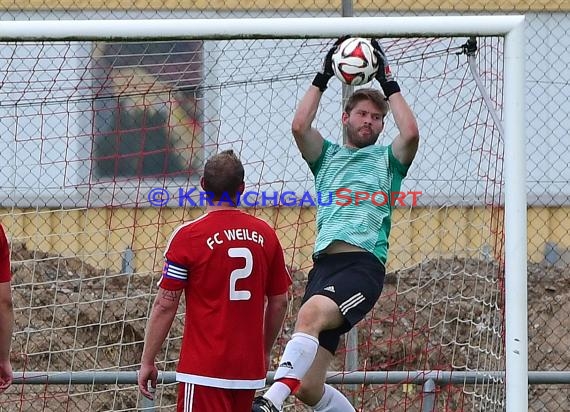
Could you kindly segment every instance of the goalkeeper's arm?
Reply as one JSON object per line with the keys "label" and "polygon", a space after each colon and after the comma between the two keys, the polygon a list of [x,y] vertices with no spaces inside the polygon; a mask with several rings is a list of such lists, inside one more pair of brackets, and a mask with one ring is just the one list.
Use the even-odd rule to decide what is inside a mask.
{"label": "goalkeeper's arm", "polygon": [[416,119],[412,111],[401,92],[400,86],[394,78],[388,59],[377,40],[373,39],[372,42],[379,63],[379,67],[376,75],[376,79],[379,83],[389,103],[394,119],[399,131],[399,133],[392,143],[392,150],[395,157],[404,165],[410,165],[414,158],[418,148],[419,142],[419,132]]}
{"label": "goalkeeper's arm", "polygon": [[297,107],[292,124],[292,133],[295,139],[297,145],[303,157],[307,162],[311,163],[317,160],[320,156],[323,148],[324,140],[319,131],[311,126],[314,120],[320,103],[322,93],[326,90],[329,81],[334,75],[332,64],[332,56],[339,46],[348,36],[343,36],[336,40],[336,41],[326,54],[321,71],[316,74],[311,85]]}

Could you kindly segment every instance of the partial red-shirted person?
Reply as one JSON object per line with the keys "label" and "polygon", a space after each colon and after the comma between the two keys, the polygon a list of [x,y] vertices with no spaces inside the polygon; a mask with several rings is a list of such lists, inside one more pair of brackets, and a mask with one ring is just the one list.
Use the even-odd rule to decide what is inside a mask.
{"label": "partial red-shirted person", "polygon": [[201,183],[211,200],[204,215],[177,228],[172,235],[166,248],[164,268],[158,285],[159,289],[147,327],[138,383],[142,394],[151,398],[148,381],[155,387],[158,372],[154,361],[169,331],[178,307],[180,297],[184,292],[186,303],[185,324],[176,375],[179,384],[178,411],[211,412],[248,412],[256,390],[264,387],[272,347],[281,329],[287,308],[287,293],[292,280],[285,266],[283,250],[274,230],[264,221],[237,209],[239,196],[244,190],[244,173],[242,164],[232,151],[225,151],[210,158],[206,163]]}
{"label": "partial red-shirted person", "polygon": [[0,393],[4,392],[11,384],[13,379],[13,374],[10,359],[10,352],[14,320],[13,305],[11,293],[11,282],[10,251],[6,234],[2,225],[0,223]]}

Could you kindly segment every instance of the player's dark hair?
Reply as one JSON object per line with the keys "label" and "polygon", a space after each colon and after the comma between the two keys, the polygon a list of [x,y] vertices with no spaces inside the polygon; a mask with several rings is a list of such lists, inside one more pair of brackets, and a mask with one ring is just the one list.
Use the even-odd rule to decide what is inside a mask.
{"label": "player's dark hair", "polygon": [[349,114],[359,102],[363,101],[368,100],[374,103],[380,110],[383,116],[384,116],[388,113],[389,107],[385,97],[379,90],[371,88],[363,88],[355,91],[348,99],[345,105],[344,111]]}
{"label": "player's dark hair", "polygon": [[232,150],[226,150],[214,155],[207,160],[204,167],[203,180],[204,190],[214,196],[212,200],[229,199],[235,199],[237,193],[244,180],[244,168],[240,160]]}

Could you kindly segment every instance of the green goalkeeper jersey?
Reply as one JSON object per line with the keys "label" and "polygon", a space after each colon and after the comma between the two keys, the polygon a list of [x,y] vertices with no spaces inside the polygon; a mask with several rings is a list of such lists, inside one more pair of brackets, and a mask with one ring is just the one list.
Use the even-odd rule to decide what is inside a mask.
{"label": "green goalkeeper jersey", "polygon": [[[383,146],[373,145],[358,149],[339,145],[325,139],[321,155],[315,162],[308,164],[315,177],[315,187],[320,199],[317,209],[317,235],[314,251],[317,254],[328,246],[332,241],[339,240],[357,246],[372,253],[384,264],[386,263],[389,245],[388,241],[391,225],[393,193],[400,191],[402,180],[406,176],[409,166],[402,165],[393,155],[391,146]],[[367,193],[369,198],[365,199]]]}

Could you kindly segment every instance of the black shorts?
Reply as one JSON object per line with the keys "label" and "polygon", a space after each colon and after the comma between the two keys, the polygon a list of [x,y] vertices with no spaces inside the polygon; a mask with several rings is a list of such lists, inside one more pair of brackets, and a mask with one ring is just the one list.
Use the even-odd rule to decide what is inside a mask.
{"label": "black shorts", "polygon": [[308,281],[302,303],[306,302],[312,295],[324,295],[333,300],[338,306],[345,321],[341,327],[321,332],[319,336],[319,345],[334,354],[339,344],[341,335],[347,332],[370,312],[380,296],[383,286],[385,274],[385,267],[372,253],[366,252],[345,252],[347,253],[321,254],[313,258],[315,264],[308,275]]}

